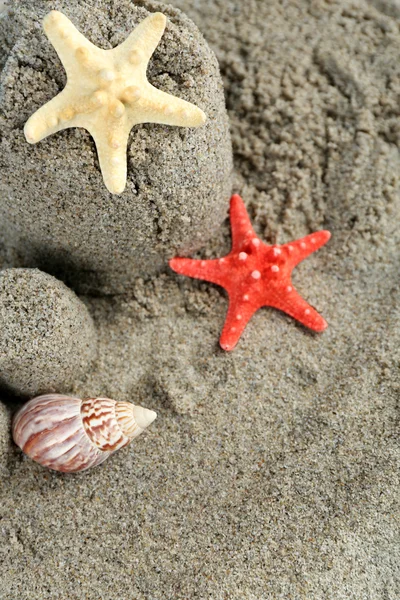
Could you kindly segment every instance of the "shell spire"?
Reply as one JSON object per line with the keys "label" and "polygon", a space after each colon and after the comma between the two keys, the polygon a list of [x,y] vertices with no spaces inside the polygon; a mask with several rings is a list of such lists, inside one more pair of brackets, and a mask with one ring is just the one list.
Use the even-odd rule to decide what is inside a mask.
{"label": "shell spire", "polygon": [[107,398],[89,398],[82,400],[78,398],[56,394],[49,394],[32,399],[20,409],[13,421],[13,438],[16,444],[31,458],[43,466],[62,472],[78,472],[100,464],[116,451],[127,445],[147,428],[155,419],[157,415],[154,411],[126,402],[120,402]]}
{"label": "shell spire", "polygon": [[121,429],[129,439],[133,439],[139,435],[156,419],[157,415],[155,411],[127,402],[118,402],[115,407],[116,417]]}

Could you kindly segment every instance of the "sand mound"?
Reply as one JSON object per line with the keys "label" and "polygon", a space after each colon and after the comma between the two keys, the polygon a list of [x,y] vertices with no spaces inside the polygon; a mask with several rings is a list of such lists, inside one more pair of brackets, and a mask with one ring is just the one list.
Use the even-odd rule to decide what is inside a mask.
{"label": "sand mound", "polygon": [[99,47],[107,49],[121,44],[138,24],[152,12],[164,11],[168,17],[166,30],[149,64],[148,79],[155,87],[200,106],[207,115],[207,123],[199,128],[174,127],[149,123],[136,126],[131,130],[128,147],[128,181],[126,191],[120,196],[109,194],[103,182],[94,141],[86,130],[77,128],[68,129],[51,136],[33,146],[27,144],[21,127],[29,116],[64,88],[66,79],[61,62],[42,30],[41,21],[50,8],[46,1],[34,2],[18,1],[15,10],[15,25],[3,28],[6,48],[15,42],[9,53],[1,79],[0,97],[1,123],[0,156],[1,180],[0,227],[9,249],[14,250],[15,265],[38,267],[65,280],[80,291],[113,294],[125,291],[138,275],[151,275],[165,268],[168,259],[178,253],[189,253],[203,245],[218,228],[226,216],[231,192],[232,152],[222,83],[215,56],[194,24],[178,10],[150,0],[137,6],[126,0],[117,0],[110,11],[108,2],[57,2],[52,5],[61,9],[87,38]]}

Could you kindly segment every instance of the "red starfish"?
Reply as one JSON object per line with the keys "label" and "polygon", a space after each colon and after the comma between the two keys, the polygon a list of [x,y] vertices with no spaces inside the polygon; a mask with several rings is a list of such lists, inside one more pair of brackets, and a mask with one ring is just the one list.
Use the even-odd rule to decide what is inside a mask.
{"label": "red starfish", "polygon": [[323,331],[329,324],[304,300],[294,288],[291,279],[291,273],[295,266],[326,243],[332,235],[327,231],[320,231],[288,244],[268,246],[257,237],[253,229],[242,198],[238,195],[233,195],[230,204],[230,215],[232,235],[232,250],[226,257],[212,260],[196,260],[185,258],[173,258],[169,263],[171,268],[178,273],[217,284],[225,288],[229,297],[229,308],[220,340],[221,347],[228,351],[234,348],[251,317],[261,307],[270,306],[283,311],[314,331]]}

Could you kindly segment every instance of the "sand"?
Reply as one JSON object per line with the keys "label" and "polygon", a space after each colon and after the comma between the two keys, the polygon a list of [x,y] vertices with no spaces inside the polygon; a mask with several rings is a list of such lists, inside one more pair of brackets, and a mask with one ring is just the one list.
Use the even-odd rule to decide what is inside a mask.
{"label": "sand", "polygon": [[[398,4],[387,2],[260,1],[218,0],[195,2],[180,0],[173,4],[189,13],[217,54],[224,80],[234,148],[235,188],[245,199],[258,234],[268,241],[283,243],[325,226],[334,234],[328,244],[295,269],[294,282],[304,297],[322,313],[331,326],[321,335],[312,334],[272,308],[258,311],[233,354],[224,353],[217,344],[227,305],[225,294],[215,286],[176,276],[167,269],[160,276],[138,279],[131,293],[113,298],[85,298],[98,329],[100,350],[96,367],[86,379],[76,380],[72,393],[105,394],[120,400],[133,400],[158,412],[158,419],[136,444],[117,453],[101,467],[74,477],[51,473],[33,463],[2,438],[1,537],[2,579],[0,597],[9,600],[42,599],[211,600],[395,600],[400,596],[398,403],[400,394],[400,361],[399,104],[400,44]],[[197,256],[219,256],[230,248],[229,226],[227,221]],[[18,402],[7,398],[7,411],[14,411]],[[4,265],[11,259],[2,252]]]}
{"label": "sand", "polygon": [[47,393],[70,387],[76,378],[85,376],[92,366],[97,354],[97,333],[92,319],[82,301],[64,284],[52,276],[35,269],[3,269],[0,273],[0,386],[17,395],[24,397],[32,397],[43,392]]}

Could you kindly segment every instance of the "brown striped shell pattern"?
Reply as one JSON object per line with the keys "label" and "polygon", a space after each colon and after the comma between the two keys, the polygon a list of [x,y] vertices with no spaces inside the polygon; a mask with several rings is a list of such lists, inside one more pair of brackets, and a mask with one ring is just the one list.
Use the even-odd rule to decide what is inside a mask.
{"label": "brown striped shell pattern", "polygon": [[127,445],[155,420],[157,415],[154,411],[126,402],[117,402],[108,398],[92,398],[84,399],[56,394],[50,394],[34,398],[24,405],[15,416],[13,424],[13,437],[15,442],[29,457],[43,466],[62,472],[78,472],[100,464],[117,450]]}

